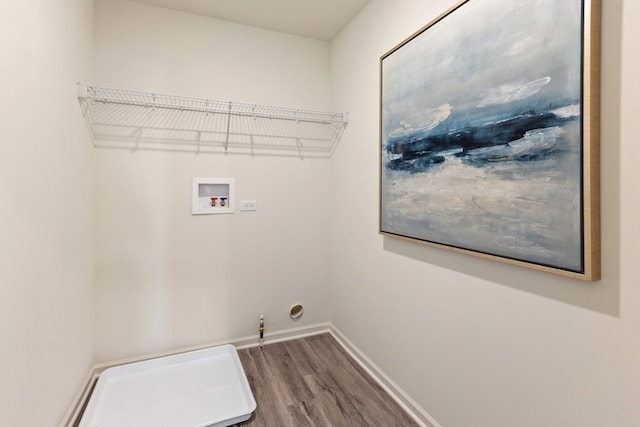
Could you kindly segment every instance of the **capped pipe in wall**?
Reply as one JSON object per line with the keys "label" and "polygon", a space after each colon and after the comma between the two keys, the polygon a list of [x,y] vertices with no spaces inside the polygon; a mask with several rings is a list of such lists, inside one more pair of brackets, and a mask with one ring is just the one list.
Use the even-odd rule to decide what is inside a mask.
{"label": "capped pipe in wall", "polygon": [[302,316],[303,312],[303,306],[300,304],[296,304],[291,307],[290,311],[290,315],[291,319],[296,320],[300,318]]}

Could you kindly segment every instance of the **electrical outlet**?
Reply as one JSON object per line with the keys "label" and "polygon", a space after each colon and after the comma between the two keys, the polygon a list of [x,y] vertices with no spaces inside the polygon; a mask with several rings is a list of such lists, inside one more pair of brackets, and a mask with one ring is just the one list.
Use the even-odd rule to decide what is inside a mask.
{"label": "electrical outlet", "polygon": [[257,204],[256,200],[241,200],[240,204],[241,206],[241,211],[256,211],[257,209]]}

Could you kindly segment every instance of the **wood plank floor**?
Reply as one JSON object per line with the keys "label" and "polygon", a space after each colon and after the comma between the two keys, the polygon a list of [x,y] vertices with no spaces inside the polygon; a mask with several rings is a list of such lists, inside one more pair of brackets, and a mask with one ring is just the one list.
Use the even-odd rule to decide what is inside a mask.
{"label": "wood plank floor", "polygon": [[266,427],[281,427],[324,426],[342,427],[353,426],[408,427],[417,425],[403,410],[344,350],[329,333],[295,340],[242,350],[238,352],[257,403],[257,408],[250,419],[237,426]]}

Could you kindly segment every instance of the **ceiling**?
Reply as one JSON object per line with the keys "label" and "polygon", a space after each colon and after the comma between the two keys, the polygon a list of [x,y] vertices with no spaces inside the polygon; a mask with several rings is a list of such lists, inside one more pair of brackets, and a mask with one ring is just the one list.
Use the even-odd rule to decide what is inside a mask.
{"label": "ceiling", "polygon": [[201,15],[246,25],[322,40],[331,41],[371,0],[134,0],[143,3]]}

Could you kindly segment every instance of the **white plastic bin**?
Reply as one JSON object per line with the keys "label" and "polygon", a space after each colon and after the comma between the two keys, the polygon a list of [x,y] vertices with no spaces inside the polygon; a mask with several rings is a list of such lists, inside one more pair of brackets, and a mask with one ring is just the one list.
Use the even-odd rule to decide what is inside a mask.
{"label": "white plastic bin", "polygon": [[229,426],[249,419],[257,406],[236,350],[232,344],[215,347],[119,366],[105,370],[99,379],[78,427],[218,427]]}

